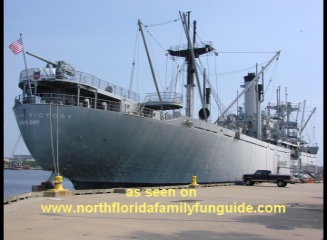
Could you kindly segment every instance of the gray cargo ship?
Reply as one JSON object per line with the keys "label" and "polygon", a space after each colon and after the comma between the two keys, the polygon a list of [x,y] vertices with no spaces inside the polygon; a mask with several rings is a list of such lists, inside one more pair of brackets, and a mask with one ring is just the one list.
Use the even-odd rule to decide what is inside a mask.
{"label": "gray cargo ship", "polygon": [[[14,111],[21,134],[28,149],[37,162],[43,169],[52,171],[70,180],[76,189],[103,188],[189,184],[193,176],[197,176],[198,183],[208,183],[240,181],[244,173],[254,172],[258,169],[267,169],[275,173],[297,173],[306,171],[316,175],[317,169],[316,162],[317,146],[308,146],[301,138],[301,134],[306,124],[289,121],[291,111],[299,111],[299,106],[288,102],[284,103],[279,102],[267,106],[268,112],[260,111],[263,93],[263,83],[259,83],[259,78],[271,63],[278,60],[280,52],[276,52],[259,73],[248,73],[244,78],[244,89],[230,105],[233,106],[240,97],[244,96],[244,108],[239,108],[237,114],[229,113],[230,107],[222,109],[216,121],[210,121],[210,102],[213,97],[217,103],[217,97],[208,79],[204,77],[204,83],[200,83],[196,61],[201,56],[215,51],[211,42],[195,42],[195,36],[191,42],[189,16],[180,13],[180,19],[184,28],[187,41],[186,45],[171,47],[168,52],[172,58],[183,58],[187,64],[186,104],[183,104],[183,95],[175,91],[159,91],[149,54],[148,59],[157,92],[146,95],[142,102],[139,94],[102,80],[92,75],[78,71],[65,61],[52,62],[30,53],[26,53],[48,63],[46,67],[23,70],[20,75],[19,86],[22,90],[22,95],[15,97]],[[198,118],[194,117],[194,97],[195,85],[197,85],[201,103]],[[143,35],[142,24],[139,20],[140,31]],[[148,53],[146,41],[143,36],[146,52]]]}

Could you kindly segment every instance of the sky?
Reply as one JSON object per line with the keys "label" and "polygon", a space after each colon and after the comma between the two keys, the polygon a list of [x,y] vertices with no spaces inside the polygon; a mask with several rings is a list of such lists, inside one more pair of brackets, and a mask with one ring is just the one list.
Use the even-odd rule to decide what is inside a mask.
{"label": "sky", "polygon": [[[155,88],[137,25],[138,20],[149,27],[144,29],[151,53],[158,78],[158,85],[162,92],[169,86],[170,74],[167,69],[177,67],[167,63],[166,51],[171,46],[187,43],[179,19],[179,12],[191,12],[191,21],[197,20],[197,41],[211,41],[218,55],[213,57],[213,63],[209,63],[208,57],[200,58],[216,91],[226,107],[233,101],[237,94],[243,90],[240,86],[246,73],[230,74],[239,70],[255,71],[254,64],[261,64],[271,59],[276,51],[281,51],[278,62],[265,73],[265,85],[268,89],[265,93],[265,101],[262,106],[268,102],[276,102],[276,90],[280,85],[281,93],[281,100],[296,103],[306,101],[305,121],[316,106],[315,111],[306,128],[309,143],[319,145],[318,164],[323,166],[323,0],[193,0],[181,0],[177,1],[167,0],[107,0],[85,1],[4,0],[4,91],[3,95],[4,109],[4,157],[9,157],[13,154],[30,154],[22,140],[18,140],[20,135],[12,109],[15,97],[22,93],[18,86],[20,72],[25,69],[23,53],[15,54],[7,47],[13,42],[19,39],[21,33],[25,50],[51,61],[66,61],[74,66],[76,70],[91,74],[127,89],[132,85],[132,90],[140,93],[142,101],[146,93],[155,92]],[[26,54],[27,68],[45,67],[45,63]],[[182,82],[178,87],[185,94]],[[216,117],[212,110],[212,121]],[[137,66],[132,68],[134,60]]]}

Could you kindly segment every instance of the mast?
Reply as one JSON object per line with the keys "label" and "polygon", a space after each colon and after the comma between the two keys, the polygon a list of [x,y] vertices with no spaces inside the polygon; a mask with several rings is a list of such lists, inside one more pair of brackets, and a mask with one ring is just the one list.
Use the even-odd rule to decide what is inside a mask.
{"label": "mast", "polygon": [[[257,131],[256,129],[257,135],[257,139],[259,139],[261,140],[262,131],[261,116],[261,109],[260,92],[259,87],[260,85],[258,84],[259,80],[259,77],[256,81],[256,113],[256,117],[257,125],[256,123]],[[256,76],[258,73],[258,65],[256,62]]]}
{"label": "mast", "polygon": [[[187,90],[186,112],[186,116],[193,117],[194,113],[194,86],[195,88],[194,79],[194,66],[193,59],[191,55],[192,54],[191,52],[195,43],[195,36],[193,36],[193,43],[191,44],[189,33],[190,29],[190,12],[186,12],[188,13],[187,25],[186,22],[185,15],[181,16],[182,21],[185,32],[187,36],[188,42],[188,53],[186,59],[188,63],[187,68],[187,82],[186,86]],[[194,27],[194,32],[195,30],[195,25]],[[183,22],[183,18],[184,16],[184,20]]]}
{"label": "mast", "polygon": [[[190,94],[188,97],[189,108],[190,112],[189,113],[189,117],[193,117],[194,105],[194,86],[195,88],[194,81],[194,77],[193,73],[195,73],[198,86],[199,93],[202,104],[203,111],[204,113],[205,121],[207,121],[207,117],[206,115],[204,99],[202,95],[201,87],[198,74],[197,69],[195,65],[195,58],[194,53],[195,43],[194,41],[192,45],[191,41],[188,29],[189,29],[189,26],[186,26],[186,17],[185,12],[181,17],[185,32],[187,37],[188,43],[188,48],[190,55],[187,59],[192,61],[190,63],[189,61],[190,70],[189,68],[190,78],[187,80],[190,80],[187,85],[189,86]],[[194,32],[193,39],[195,41],[195,34]],[[195,20],[193,24],[196,24]],[[190,12],[188,12],[189,16]],[[195,27],[194,30],[195,32]]]}
{"label": "mast", "polygon": [[306,100],[304,100],[303,110],[302,115],[301,124],[301,126],[300,130],[301,128],[300,133],[300,137],[301,135],[302,129],[303,129],[304,115],[305,108],[306,102]]}
{"label": "mast", "polygon": [[138,20],[139,29],[140,29],[142,36],[142,37],[146,51],[149,62],[149,63],[151,70],[151,71],[155,85],[156,89],[159,99],[160,102],[162,102],[161,96],[159,90],[156,79],[150,56],[147,46],[144,35],[142,27],[142,24],[140,20]]}
{"label": "mast", "polygon": [[[194,113],[194,86],[195,88],[194,79],[194,63],[191,54],[195,41],[195,37],[194,36],[193,43],[194,44],[188,43],[188,45],[189,55],[187,59],[188,63],[187,68],[187,93],[187,101],[186,112],[186,116],[193,117]],[[188,20],[187,29],[186,31],[189,35],[190,27],[190,12],[188,12]],[[194,25],[194,29],[195,31],[195,27]]]}
{"label": "mast", "polygon": [[[262,83],[260,86],[257,82],[257,94],[256,94],[258,99],[257,104],[257,138],[261,140],[262,138],[262,119],[261,106],[261,102],[265,101],[264,100],[264,73],[263,71],[261,75],[262,77]],[[263,68],[264,67],[260,68],[263,69]]]}
{"label": "mast", "polygon": [[281,94],[280,86],[278,86],[277,96],[278,100],[277,105],[278,103],[278,117],[282,119],[283,119],[284,122],[284,117],[282,113],[283,113],[283,110],[281,105],[281,101],[280,92]]}
{"label": "mast", "polygon": [[195,33],[195,27],[196,23],[194,20],[194,28],[193,41],[192,43],[189,31],[190,25],[189,18],[190,20],[190,12],[188,12],[188,21],[186,18],[186,14],[179,12],[182,22],[186,37],[188,42],[186,46],[175,46],[171,47],[168,51],[171,56],[179,57],[183,57],[187,63],[187,82],[186,87],[187,91],[186,112],[186,116],[193,117],[194,113],[194,86],[195,88],[194,79],[194,73],[196,77],[203,112],[205,121],[207,121],[207,114],[205,108],[205,104],[203,94],[201,87],[197,69],[196,66],[195,58],[197,58],[201,55],[212,51],[215,49],[211,45],[211,43],[205,42],[196,44]]}

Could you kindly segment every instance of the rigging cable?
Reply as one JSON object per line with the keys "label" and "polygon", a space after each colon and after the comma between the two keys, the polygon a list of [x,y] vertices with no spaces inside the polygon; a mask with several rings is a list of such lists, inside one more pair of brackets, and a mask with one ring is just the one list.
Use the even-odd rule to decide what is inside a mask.
{"label": "rigging cable", "polygon": [[57,116],[56,114],[57,122],[57,140],[56,138],[57,142],[56,144],[57,146],[57,174],[59,177],[59,105],[57,102]]}
{"label": "rigging cable", "polygon": [[[167,55],[165,56],[169,56],[169,52],[168,54],[167,51],[159,42],[154,36],[147,28],[150,27],[158,26],[170,23],[176,22],[182,18],[179,18],[174,20],[165,22],[163,23],[147,25],[141,23],[145,30],[146,30],[148,38],[148,43],[149,43],[152,54],[153,56],[153,49],[150,40],[149,41],[150,37],[151,37],[165,53]],[[168,88],[167,87],[167,74],[168,68],[167,64],[168,60],[168,57],[167,57],[166,66],[165,80],[164,89]],[[159,74],[158,68],[155,60],[154,63],[156,69],[157,75],[161,84],[161,88],[163,84]],[[172,62],[175,63],[178,67],[178,63],[175,61]],[[172,59],[174,59],[173,57]]]}
{"label": "rigging cable", "polygon": [[[277,74],[277,70],[279,61],[276,61],[274,68],[272,72],[272,75],[269,81],[265,90],[264,89],[264,94],[267,95],[267,93],[269,86],[272,81],[272,79],[276,79],[277,77],[276,78]],[[274,91],[271,91],[270,100],[270,102],[273,97]],[[272,87],[274,90],[275,82],[276,81],[273,81],[273,87]]]}
{"label": "rigging cable", "polygon": [[168,67],[168,59],[169,61],[168,57],[167,55],[166,62],[165,68],[166,66],[165,71],[165,81],[164,88],[166,91],[167,81]]}
{"label": "rigging cable", "polygon": [[[159,42],[150,31],[146,28],[147,26],[142,23],[141,23],[145,28],[145,29],[148,34],[148,41],[150,36],[151,37],[153,38],[153,39],[158,45],[165,53],[166,55],[167,53],[167,51]],[[171,22],[175,22],[181,18],[179,18],[173,21],[168,22],[170,23]],[[154,26],[163,25],[161,24],[155,24],[157,25],[152,25]],[[182,37],[182,32],[181,35]],[[181,40],[181,37],[180,38]]]}
{"label": "rigging cable", "polygon": [[[207,76],[205,79],[207,84],[209,85],[212,90],[212,94],[216,103],[218,108],[218,113],[220,110],[221,114],[226,108],[220,98],[218,94],[215,90],[215,89],[208,78]],[[200,72],[203,72],[203,66],[201,61],[199,57],[199,63],[197,63],[197,64],[202,71]]]}
{"label": "rigging cable", "polygon": [[[151,42],[149,38],[149,36],[153,36],[152,35],[149,31],[147,31],[148,35],[147,34],[148,40],[149,41],[147,41],[150,47],[150,48],[152,55],[153,56],[154,56],[153,52],[154,52],[152,47]],[[154,64],[156,69],[157,75],[161,84],[161,88],[162,88],[162,84],[163,85],[159,74],[157,73],[159,73],[157,64],[155,60],[154,59]],[[163,47],[155,40],[161,48]]]}
{"label": "rigging cable", "polygon": [[131,77],[130,81],[129,90],[130,91],[132,90],[133,82],[134,73],[135,65],[135,59],[137,46],[138,40],[138,34],[139,30],[137,26],[136,39],[135,37],[134,53],[132,67]]}
{"label": "rigging cable", "polygon": [[271,53],[277,53],[275,52],[217,52],[220,53],[233,53],[240,54],[238,53],[247,54],[252,53],[250,54],[254,53],[256,54],[261,53],[259,54],[264,53],[262,54]]}
{"label": "rigging cable", "polygon": [[49,120],[50,118],[50,132],[51,148],[52,156],[54,168],[55,174],[58,175],[57,173],[58,173],[56,166],[54,153],[53,138],[52,122],[52,118],[51,105],[52,105],[50,102],[49,106],[50,108],[50,112],[49,116],[50,114]]}
{"label": "rigging cable", "polygon": [[[167,92],[175,92],[175,88],[176,84],[178,81],[180,77],[180,74],[178,74],[182,71],[179,69],[178,69],[175,74],[173,71],[172,75],[173,73],[172,80],[171,79],[170,84],[166,89]],[[184,67],[185,63],[184,61],[184,65],[181,67]]]}
{"label": "rigging cable", "polygon": [[[4,129],[6,129],[8,124],[10,121],[9,122],[9,117],[11,117],[11,114],[14,115],[14,111],[12,107],[10,114],[10,115],[6,120],[4,124]],[[14,149],[10,157],[13,157],[14,152],[19,142],[21,137],[21,132],[20,135],[17,140],[14,146]]]}
{"label": "rigging cable", "polygon": [[152,27],[156,26],[163,25],[178,21],[180,18],[173,20],[161,23],[156,24],[144,25],[143,23],[144,27],[148,28],[146,27]]}
{"label": "rigging cable", "polygon": [[[154,54],[153,55],[153,50],[150,39],[151,36],[154,40],[165,53],[166,56],[167,54],[166,69],[165,78],[165,82],[164,89],[165,89],[167,85],[166,83],[167,75],[167,71],[168,65],[167,67],[168,62],[168,58],[169,54],[167,52],[159,43],[150,32],[146,29],[146,30],[148,34],[147,37],[148,35],[148,43],[149,43],[152,54],[153,56]],[[157,75],[160,81],[161,85],[162,89],[163,88],[163,84],[159,74],[157,73],[159,73],[158,68],[155,60],[154,63],[156,69]],[[172,62],[176,64],[177,66],[178,64],[174,61]]]}
{"label": "rigging cable", "polygon": [[[145,28],[145,29],[148,34],[148,36],[151,36],[154,40],[165,53],[166,51],[157,40],[148,29]],[[145,27],[146,27],[142,22],[141,24]]]}
{"label": "rigging cable", "polygon": [[13,159],[14,158],[14,154],[18,145],[20,141],[22,136],[20,132],[19,138],[18,136],[18,139],[17,139],[12,152],[10,158]]}
{"label": "rigging cable", "polygon": [[[137,36],[137,43],[138,41],[137,46],[137,62],[139,63],[140,61],[140,50],[139,37],[139,33]],[[139,68],[140,64],[138,64],[137,65],[137,69],[136,74],[137,72],[137,79],[136,77],[137,81],[137,87],[136,89],[139,94]]]}
{"label": "rigging cable", "polygon": [[[219,96],[218,93],[217,80],[218,74],[216,68],[216,57],[215,60],[215,71],[214,75],[216,76],[216,87],[217,93],[216,91],[217,99],[214,97],[216,102],[219,109],[221,109],[220,104],[218,104],[218,101],[222,103],[218,96]],[[255,67],[250,67],[248,68],[231,72],[220,73],[219,75],[228,75],[237,73],[252,69]],[[276,53],[274,52],[215,52],[215,54],[217,57],[219,53],[242,53],[246,54],[251,53],[265,53],[263,54],[270,53]],[[209,80],[207,78],[206,80],[207,82],[213,90],[214,90],[214,89]],[[266,64],[269,61],[256,65],[258,66]],[[203,41],[199,35],[197,33],[198,38],[203,42]],[[208,70],[208,76],[212,75],[209,73],[210,71]],[[213,95],[215,95],[214,91],[213,91]],[[208,67],[209,67],[209,64],[207,63]],[[199,60],[201,63],[200,59],[199,57]],[[207,61],[208,62],[208,58],[207,57]],[[268,85],[267,88],[269,85],[268,83]],[[201,64],[202,66],[202,63]]]}
{"label": "rigging cable", "polygon": [[[250,70],[251,69],[255,69],[256,67],[257,66],[253,66],[249,67],[242,69],[237,70],[228,72],[218,73],[218,75],[228,75],[235,74]],[[267,63],[268,61],[261,63],[257,65],[258,67],[263,65]]]}
{"label": "rigging cable", "polygon": [[214,55],[216,56],[214,57],[215,61],[215,70],[216,84],[216,91],[218,95],[218,83],[217,68],[217,59],[218,53]]}

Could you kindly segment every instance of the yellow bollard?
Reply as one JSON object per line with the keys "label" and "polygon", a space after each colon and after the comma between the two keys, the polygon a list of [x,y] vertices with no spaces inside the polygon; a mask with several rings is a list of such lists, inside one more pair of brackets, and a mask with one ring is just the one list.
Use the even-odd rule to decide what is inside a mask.
{"label": "yellow bollard", "polygon": [[55,184],[54,189],[57,191],[65,190],[62,185],[62,181],[63,177],[61,176],[56,176],[55,178],[55,182],[54,182]]}
{"label": "yellow bollard", "polygon": [[194,185],[198,184],[197,183],[196,179],[198,178],[196,176],[192,176],[192,180],[191,184]]}
{"label": "yellow bollard", "polygon": [[63,177],[61,176],[55,176],[54,187],[54,189],[50,189],[44,192],[44,197],[49,197],[66,196],[71,195],[68,189],[64,189],[62,185],[63,179]]}
{"label": "yellow bollard", "polygon": [[189,185],[189,188],[197,188],[201,186],[198,184],[196,179],[198,178],[196,176],[192,176],[192,181]]}

